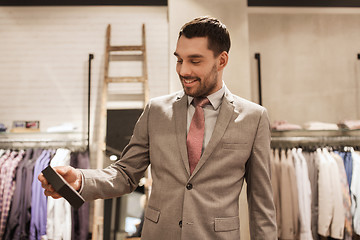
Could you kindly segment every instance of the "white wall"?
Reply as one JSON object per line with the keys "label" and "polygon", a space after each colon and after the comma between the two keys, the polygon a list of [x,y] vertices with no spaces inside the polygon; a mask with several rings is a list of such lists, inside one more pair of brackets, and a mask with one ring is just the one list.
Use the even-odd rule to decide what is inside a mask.
{"label": "white wall", "polygon": [[168,32],[167,7],[70,7],[0,7],[0,122],[11,128],[12,120],[40,120],[41,131],[45,131],[49,127],[68,122],[74,123],[80,131],[86,132],[87,126],[87,92],[88,70],[88,54],[93,53],[95,57],[92,64],[91,130],[97,122],[98,104],[103,76],[106,26],[112,24],[112,45],[141,44],[141,26],[144,22],[146,26],[149,83],[150,91],[150,98],[168,93]]}
{"label": "white wall", "polygon": [[301,125],[309,121],[319,121],[335,123],[345,119],[360,119],[360,60],[357,59],[357,55],[360,51],[360,9],[304,9],[300,8],[290,9],[258,9],[254,8],[249,15],[249,27],[250,47],[253,90],[253,95],[257,97],[257,75],[256,62],[253,57],[256,52],[261,53],[263,100],[263,105],[268,108],[271,121],[284,120]]}

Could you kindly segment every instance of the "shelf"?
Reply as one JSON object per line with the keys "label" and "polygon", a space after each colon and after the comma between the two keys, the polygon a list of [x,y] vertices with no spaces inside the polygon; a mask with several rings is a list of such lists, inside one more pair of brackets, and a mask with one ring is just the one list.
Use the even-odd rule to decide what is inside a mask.
{"label": "shelf", "polygon": [[360,9],[358,8],[340,7],[267,7],[251,6],[247,8],[247,10],[249,15],[254,14],[358,14],[360,13]]}
{"label": "shelf", "polygon": [[18,132],[14,133],[4,132],[0,132],[0,147],[4,147],[8,146],[15,147],[22,147],[20,146],[28,147],[45,146],[43,147],[56,146],[60,147],[75,146],[87,146],[87,134],[80,132],[28,132],[22,133]]}
{"label": "shelf", "polygon": [[325,137],[329,137],[350,136],[360,136],[360,129],[354,130],[342,129],[338,129],[340,130],[295,130],[275,131],[271,131],[271,136],[274,137],[315,137],[320,136]]}
{"label": "shelf", "polygon": [[302,130],[280,131],[272,131],[271,136],[271,143],[272,147],[283,147],[306,146],[360,146],[360,130],[352,130],[343,129],[339,130]]}
{"label": "shelf", "polygon": [[15,135],[19,134],[32,135],[32,134],[36,135],[45,135],[58,134],[62,135],[63,134],[82,134],[82,132],[78,131],[74,131],[58,132],[48,132],[34,131],[31,131],[27,132],[0,132],[0,136],[3,135]]}

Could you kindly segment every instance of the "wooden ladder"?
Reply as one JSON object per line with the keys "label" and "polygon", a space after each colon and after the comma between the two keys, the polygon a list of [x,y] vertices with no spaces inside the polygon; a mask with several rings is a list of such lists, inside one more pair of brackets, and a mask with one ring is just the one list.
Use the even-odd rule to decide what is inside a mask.
{"label": "wooden ladder", "polygon": [[[96,168],[101,169],[104,167],[104,160],[106,148],[106,133],[107,111],[109,108],[108,102],[109,94],[109,84],[123,84],[140,83],[142,86],[141,94],[134,94],[135,99],[141,101],[143,106],[148,102],[149,98],[148,76],[147,67],[146,45],[145,24],[142,24],[142,45],[136,45],[112,46],[110,41],[111,37],[111,25],[109,24],[106,31],[106,46],[105,55],[104,78],[102,86],[99,127],[98,130],[98,139],[96,159]],[[142,64],[142,76],[109,76],[110,63],[116,61],[140,61]],[[92,239],[95,240],[103,239],[103,224],[104,216],[103,218],[104,200],[95,200],[94,205],[94,213],[92,235]],[[121,93],[116,96],[111,96],[121,102],[129,100],[130,92],[125,98],[121,98]],[[122,109],[120,108],[114,108],[112,105],[111,109]]]}

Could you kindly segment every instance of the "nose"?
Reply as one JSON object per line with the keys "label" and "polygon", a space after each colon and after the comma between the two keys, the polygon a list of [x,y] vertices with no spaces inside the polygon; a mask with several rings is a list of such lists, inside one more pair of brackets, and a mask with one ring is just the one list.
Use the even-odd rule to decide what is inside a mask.
{"label": "nose", "polygon": [[182,64],[178,64],[177,67],[177,71],[179,75],[184,76],[190,76],[191,74],[191,69],[189,65],[190,64],[188,64],[184,62]]}

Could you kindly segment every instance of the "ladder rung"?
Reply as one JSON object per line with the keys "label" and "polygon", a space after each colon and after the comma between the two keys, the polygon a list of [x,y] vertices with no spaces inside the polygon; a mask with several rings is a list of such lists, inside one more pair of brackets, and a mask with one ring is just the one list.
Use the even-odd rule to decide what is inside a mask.
{"label": "ladder rung", "polygon": [[105,81],[109,83],[110,82],[144,82],[145,80],[145,78],[141,76],[139,77],[106,77]]}
{"label": "ladder rung", "polygon": [[131,54],[133,55],[128,54],[124,55],[120,54],[111,54],[109,57],[109,61],[143,61],[144,57],[144,55],[142,54]]}
{"label": "ladder rung", "polygon": [[144,51],[144,46],[140,45],[134,45],[132,46],[110,46],[106,49],[109,51]]}
{"label": "ladder rung", "polygon": [[107,100],[108,102],[112,101],[111,102],[131,101],[143,101],[144,97],[144,92],[140,93],[135,93],[125,94],[121,93],[117,94],[109,94]]}

